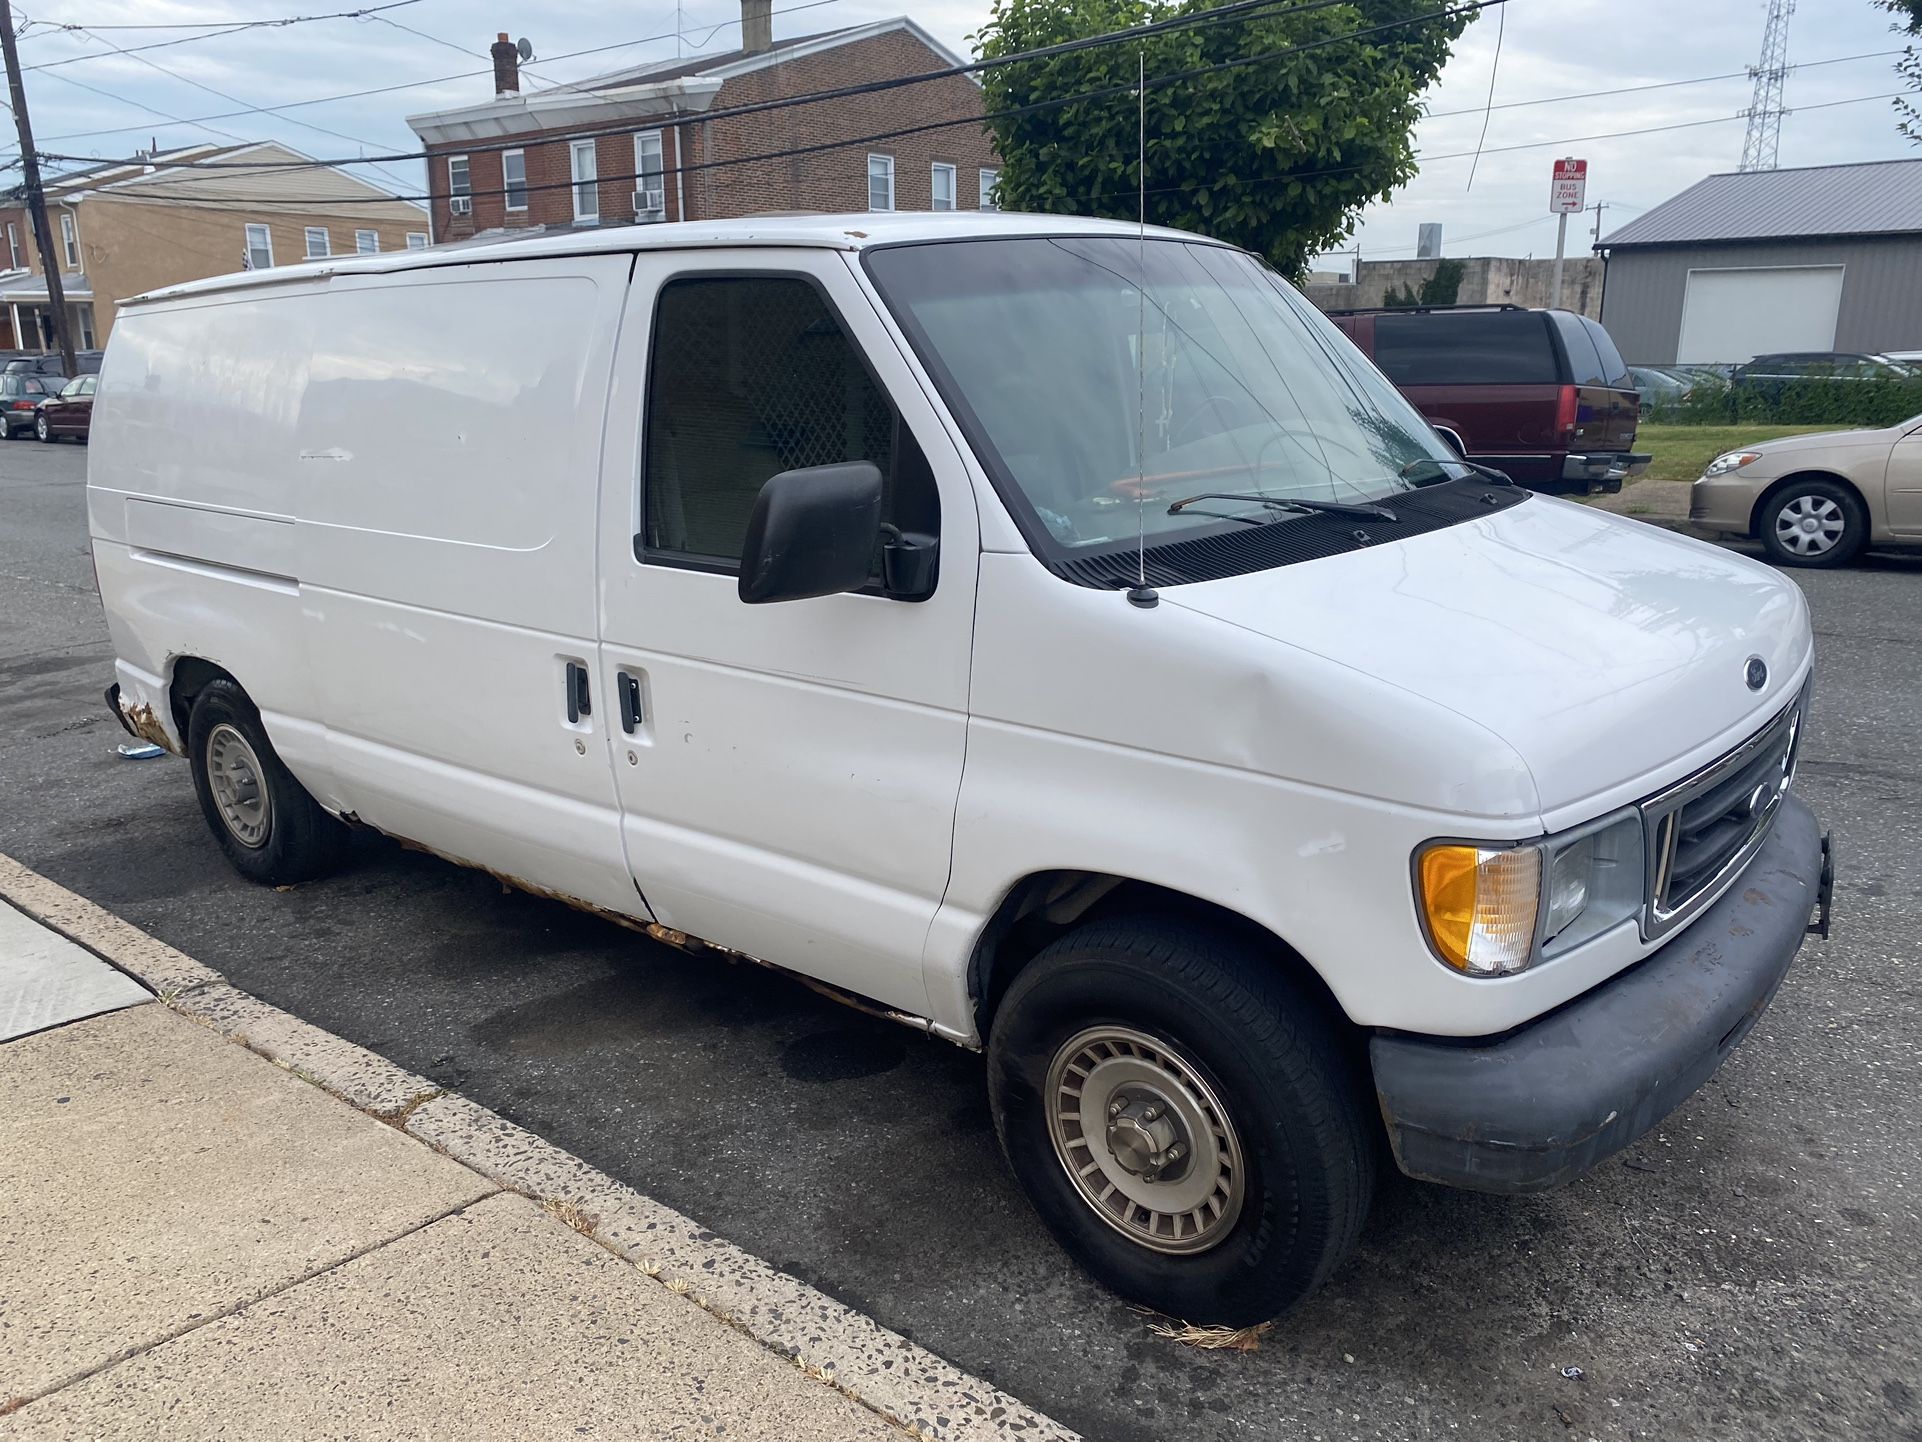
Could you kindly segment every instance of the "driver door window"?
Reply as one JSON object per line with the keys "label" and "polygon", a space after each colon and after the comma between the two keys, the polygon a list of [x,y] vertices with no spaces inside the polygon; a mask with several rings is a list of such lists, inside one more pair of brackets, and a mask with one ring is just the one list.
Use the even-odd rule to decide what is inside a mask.
{"label": "driver door window", "polygon": [[644,519],[637,551],[644,561],[731,573],[736,572],[752,510],[765,482],[783,470],[869,460],[885,477],[886,519],[906,530],[933,530],[934,485],[918,449],[815,283],[794,276],[723,276],[675,279],[662,286],[657,303],[650,360],[644,462]]}

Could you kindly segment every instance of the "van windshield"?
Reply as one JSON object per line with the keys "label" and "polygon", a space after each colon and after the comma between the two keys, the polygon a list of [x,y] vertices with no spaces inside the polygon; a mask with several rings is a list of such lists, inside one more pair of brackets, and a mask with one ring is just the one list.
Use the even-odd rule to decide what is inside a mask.
{"label": "van windshield", "polygon": [[[1252,258],[1222,246],[1159,239],[1060,237],[943,242],[876,248],[865,254],[870,273],[1029,534],[1073,553],[1145,537],[1150,544],[1229,525],[1296,524],[1308,513],[1263,504],[1267,498],[1366,503],[1467,472],[1423,419],[1315,309]],[[1254,493],[1250,499],[1210,499],[1170,516],[1169,503],[1205,492]]]}

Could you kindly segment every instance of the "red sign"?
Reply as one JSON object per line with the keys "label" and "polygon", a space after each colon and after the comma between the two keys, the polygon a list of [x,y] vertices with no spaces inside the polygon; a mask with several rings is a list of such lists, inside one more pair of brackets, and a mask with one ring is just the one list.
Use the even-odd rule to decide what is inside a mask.
{"label": "red sign", "polygon": [[1559,159],[1554,162],[1550,210],[1550,214],[1569,214],[1581,212],[1585,207],[1585,192],[1587,161],[1579,159]]}

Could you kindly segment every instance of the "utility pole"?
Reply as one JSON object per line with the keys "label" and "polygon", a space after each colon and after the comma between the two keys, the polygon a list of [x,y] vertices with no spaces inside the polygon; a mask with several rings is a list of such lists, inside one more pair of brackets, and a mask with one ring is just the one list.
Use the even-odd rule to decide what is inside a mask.
{"label": "utility pole", "polygon": [[1602,212],[1609,203],[1600,201],[1587,208],[1595,212],[1595,219],[1593,237],[1595,246],[1599,247],[1600,238],[1602,227]]}
{"label": "utility pole", "polygon": [[77,370],[67,314],[58,255],[52,241],[16,45],[15,23],[9,0],[0,0],[0,50],[4,51],[12,108],[16,119],[24,180],[24,196],[46,283],[56,345],[62,358],[63,372],[71,377]]}
{"label": "utility pole", "polygon": [[[1553,309],[1559,309],[1561,305],[1565,243],[1568,213],[1564,210],[1558,213],[1558,229],[1549,306]],[[0,0],[0,4],[4,4],[6,0]]]}

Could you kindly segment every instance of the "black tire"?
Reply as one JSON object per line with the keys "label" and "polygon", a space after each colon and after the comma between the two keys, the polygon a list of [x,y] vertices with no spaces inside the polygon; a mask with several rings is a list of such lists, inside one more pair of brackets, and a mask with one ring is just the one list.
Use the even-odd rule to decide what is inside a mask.
{"label": "black tire", "polygon": [[[1867,543],[1869,527],[1866,511],[1858,495],[1849,487],[1838,482],[1815,478],[1792,481],[1770,494],[1757,510],[1755,530],[1771,560],[1781,565],[1816,568],[1838,567],[1850,563]],[[1823,549],[1808,549],[1827,539],[1826,524],[1840,524],[1840,534]],[[1818,528],[1812,533],[1802,529],[1797,522],[1815,521]]]}
{"label": "black tire", "polygon": [[[196,792],[210,829],[235,869],[250,880],[271,885],[289,885],[314,879],[335,870],[346,857],[349,828],[325,811],[283,765],[268,739],[254,705],[237,683],[222,677],[208,682],[195,698],[188,726],[188,750]],[[265,795],[259,839],[250,843],[223,812],[211,773],[210,750],[218,735],[223,753],[233,747],[234,732],[248,747],[247,770],[254,773],[255,793]]]}
{"label": "black tire", "polygon": [[37,439],[43,443],[53,444],[57,443],[58,437],[53,434],[44,415],[36,415],[35,426],[35,432]]}
{"label": "black tire", "polygon": [[[1247,1326],[1274,1318],[1306,1298],[1351,1254],[1370,1206],[1382,1144],[1359,1053],[1349,1045],[1346,1021],[1286,972],[1284,962],[1228,935],[1170,919],[1136,918],[1090,923],[1055,941],[1016,978],[994,1020],[988,1051],[988,1082],[993,1115],[1004,1150],[1038,1214],[1067,1251],[1102,1284],[1125,1297],[1187,1322]],[[1219,1101],[1238,1139],[1245,1164],[1240,1212],[1208,1249],[1178,1255],[1154,1249],[1105,1220],[1075,1181],[1051,1134],[1047,1100],[1050,1065],[1070,1040],[1109,1024],[1145,1034],[1169,1048]]]}

